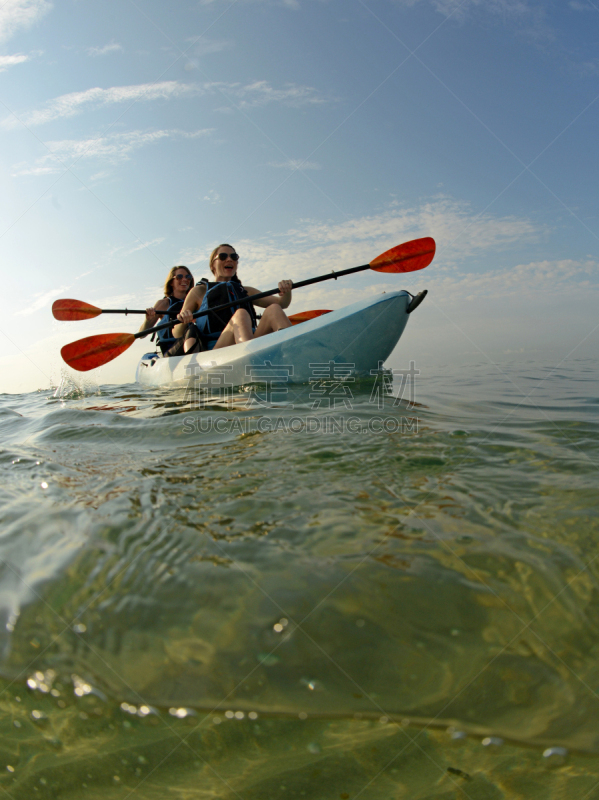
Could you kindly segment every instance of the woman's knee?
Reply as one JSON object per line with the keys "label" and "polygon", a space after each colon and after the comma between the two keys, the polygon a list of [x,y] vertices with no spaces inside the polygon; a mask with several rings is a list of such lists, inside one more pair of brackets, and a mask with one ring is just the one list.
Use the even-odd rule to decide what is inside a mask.
{"label": "woman's knee", "polygon": [[285,315],[283,310],[278,304],[274,304],[266,307],[264,311],[262,316],[269,320],[282,319]]}
{"label": "woman's knee", "polygon": [[266,311],[270,313],[265,315],[268,326],[272,328],[273,331],[277,331],[288,327],[292,324],[286,315],[284,310],[278,305],[272,305],[267,307]]}
{"label": "woman's knee", "polygon": [[251,318],[249,312],[245,309],[238,309],[233,315],[230,321],[238,324],[242,324],[245,322],[251,323]]}

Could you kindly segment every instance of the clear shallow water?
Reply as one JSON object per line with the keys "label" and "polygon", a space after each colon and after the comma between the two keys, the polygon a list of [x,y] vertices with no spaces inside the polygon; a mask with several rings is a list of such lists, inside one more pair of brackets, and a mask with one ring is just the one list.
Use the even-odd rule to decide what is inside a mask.
{"label": "clear shallow water", "polygon": [[[387,397],[379,410],[370,384],[352,385],[352,400],[314,409],[309,387],[295,387],[276,409],[248,405],[248,394],[191,410],[185,390],[149,391],[137,387],[61,387],[59,394],[0,395],[2,486],[0,493],[0,668],[1,784],[14,797],[404,797],[591,797],[599,778],[599,662],[597,473],[599,465],[598,362],[581,359],[556,369],[531,363],[439,369],[417,377],[414,409]],[[565,764],[541,754],[552,745],[569,749]],[[510,744],[480,743],[487,736]]]}

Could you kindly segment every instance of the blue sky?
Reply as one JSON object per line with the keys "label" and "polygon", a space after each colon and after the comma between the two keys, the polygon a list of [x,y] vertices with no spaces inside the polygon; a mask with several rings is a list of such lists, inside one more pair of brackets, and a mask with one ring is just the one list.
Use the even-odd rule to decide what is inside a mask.
{"label": "blue sky", "polygon": [[[49,313],[52,300],[69,296],[104,307],[144,307],[158,299],[166,271],[174,264],[187,264],[197,278],[207,275],[206,258],[215,243],[229,241],[241,252],[240,275],[248,284],[267,290],[284,276],[297,280],[366,262],[400,241],[432,234],[438,242],[438,256],[426,271],[396,278],[368,273],[296,292],[291,310],[343,306],[367,294],[398,288],[429,289],[429,297],[410,323],[390,363],[397,367],[416,357],[421,370],[445,360],[498,360],[513,353],[557,359],[597,353],[598,235],[599,4],[593,0],[213,0],[170,5],[155,0],[9,0],[0,4],[0,261],[6,294],[1,324],[0,391],[28,391],[56,384],[66,369],[58,356],[62,344],[94,333],[136,330],[139,318],[100,318],[83,323],[57,323]],[[144,345],[140,344],[89,377],[98,382],[131,381]]]}

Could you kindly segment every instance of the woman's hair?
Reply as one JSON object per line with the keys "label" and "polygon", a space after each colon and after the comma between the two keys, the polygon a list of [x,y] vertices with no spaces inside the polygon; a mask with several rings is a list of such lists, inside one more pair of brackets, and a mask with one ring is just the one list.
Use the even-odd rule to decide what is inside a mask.
{"label": "woman's hair", "polygon": [[220,248],[225,246],[231,248],[235,252],[236,252],[235,248],[231,245],[226,243],[224,243],[217,246],[212,252],[210,256],[209,263],[210,270],[214,273],[213,266],[213,262],[217,253]]}
{"label": "woman's hair", "polygon": [[186,266],[182,265],[172,267],[167,277],[164,287],[164,294],[166,298],[172,295],[173,289],[174,276],[179,269],[182,269],[186,270],[190,277],[190,281],[188,289],[189,291],[194,285],[194,280],[193,276],[190,271]]}

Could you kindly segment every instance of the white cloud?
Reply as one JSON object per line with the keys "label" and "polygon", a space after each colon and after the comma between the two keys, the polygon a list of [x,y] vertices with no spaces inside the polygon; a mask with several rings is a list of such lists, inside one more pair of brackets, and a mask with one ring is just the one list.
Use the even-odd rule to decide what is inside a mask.
{"label": "white cloud", "polygon": [[[448,16],[453,15],[458,17],[462,17],[473,9],[480,8],[487,12],[504,16],[511,15],[521,15],[530,11],[530,4],[525,0],[424,0],[431,4],[436,10]],[[398,0],[404,5],[413,6],[423,0]]]}
{"label": "white cloud", "polygon": [[501,21],[517,20],[517,32],[537,42],[547,42],[555,39],[555,33],[547,23],[547,10],[545,5],[537,0],[394,0],[404,5],[410,7],[422,2],[427,2],[437,11],[447,17],[462,21],[470,15],[477,13],[490,15]]}
{"label": "white cloud", "polygon": [[[591,256],[584,260],[543,260],[520,263],[513,256],[514,251],[533,244],[545,231],[528,220],[509,216],[476,215],[468,205],[447,197],[437,197],[411,210],[394,208],[377,215],[357,218],[336,225],[307,220],[280,236],[254,240],[232,241],[241,256],[240,274],[250,285],[263,289],[268,288],[284,276],[296,281],[370,261],[378,254],[404,241],[431,235],[437,242],[437,255],[425,274],[418,272],[395,276],[371,273],[371,279],[364,281],[365,272],[351,280],[318,284],[316,288],[302,290],[302,304],[338,308],[367,294],[415,286],[428,288],[443,304],[478,299],[521,298],[526,295],[536,305],[540,295],[546,298],[576,297],[582,291],[586,294],[599,292],[599,261]],[[204,270],[211,247],[186,250],[177,259],[181,262]]]}
{"label": "white cloud", "polygon": [[4,71],[8,68],[17,64],[22,63],[29,60],[29,56],[21,54],[16,54],[14,55],[4,56],[0,56],[0,72]]}
{"label": "white cloud", "polygon": [[599,61],[587,61],[573,64],[573,68],[580,76],[585,77],[592,77],[596,76],[599,72]]}
{"label": "white cloud", "polygon": [[[45,143],[51,152],[37,160],[33,166],[22,163],[15,165],[13,175],[40,175],[60,172],[64,170],[66,161],[95,158],[107,160],[112,163],[128,159],[131,153],[144,146],[165,139],[197,138],[209,134],[213,129],[206,129],[190,132],[169,129],[147,132],[139,131],[101,136],[80,140],[71,140],[49,141]],[[99,173],[96,177],[102,177]]]}
{"label": "white cloud", "polygon": [[287,83],[282,89],[275,89],[265,81],[257,81],[242,87],[235,85],[226,90],[241,100],[240,107],[244,107],[264,105],[271,102],[284,103],[288,105],[297,106],[308,104],[320,104],[325,102],[324,98],[318,94],[314,88]]}
{"label": "white cloud", "polygon": [[[184,69],[189,72],[199,68],[200,59],[204,57],[213,55],[215,53],[226,51],[230,51],[236,46],[232,40],[213,40],[207,39],[203,36],[192,36],[187,38],[187,41],[193,43],[192,51],[193,57],[190,55],[184,65]],[[185,51],[189,54],[190,50]]]}
{"label": "white cloud", "polygon": [[[318,105],[331,101],[312,87],[287,83],[281,88],[274,88],[266,81],[262,80],[243,85],[239,83],[206,83],[201,88],[203,93],[220,94],[229,100],[235,101],[239,108],[246,109],[252,107],[258,107],[273,103],[277,103],[293,107],[298,107],[308,105]],[[231,106],[225,106],[217,110],[224,112],[231,112]]]}
{"label": "white cloud", "polygon": [[115,52],[119,52],[123,51],[123,47],[117,43],[110,43],[102,47],[93,47],[87,48],[87,54],[93,57],[100,56]]}
{"label": "white cloud", "polygon": [[214,205],[218,204],[222,202],[221,196],[216,191],[212,189],[202,198],[202,200],[209,203]]}
{"label": "white cloud", "polygon": [[445,263],[452,264],[491,249],[495,250],[517,242],[530,241],[541,232],[529,220],[512,217],[497,217],[474,214],[468,204],[446,196],[440,195],[414,208],[393,208],[377,215],[364,217],[333,225],[315,221],[304,223],[301,228],[289,231],[287,236],[299,244],[315,243],[321,246],[344,246],[349,242],[349,250],[354,249],[360,243],[379,243],[385,250],[385,242],[389,248],[399,241],[429,235],[443,245],[443,256]]}
{"label": "white cloud", "polygon": [[151,252],[152,248],[160,244],[165,241],[165,237],[156,237],[154,240],[144,241],[137,239],[133,243],[118,245],[110,249],[107,254],[107,259],[111,260],[116,257],[123,258],[127,258],[134,253],[147,249]]}
{"label": "white cloud", "polygon": [[[125,102],[146,101],[176,97],[194,92],[194,87],[174,81],[167,81],[159,83],[112,87],[104,89],[98,87],[79,92],[75,92],[63,95],[51,100],[40,109],[19,115],[21,121],[30,127],[46,123],[57,119],[75,116],[85,110]],[[9,117],[2,121],[2,126],[6,128],[14,128],[19,126],[19,120],[13,117]]]}
{"label": "white cloud", "polygon": [[125,255],[127,256],[139,251],[150,248],[154,247],[162,243],[166,239],[163,237],[158,237],[154,239],[146,242],[140,242],[129,249],[125,251]]}
{"label": "white cloud", "polygon": [[193,48],[194,55],[201,57],[205,55],[209,55],[218,52],[230,49],[235,45],[229,40],[209,40],[202,36],[200,38],[196,37],[188,37],[187,41],[196,42],[195,46]]}
{"label": "white cloud", "polygon": [[58,171],[56,167],[40,166],[28,166],[26,162],[21,162],[14,166],[12,176],[14,177],[18,175],[29,175],[40,176],[54,174]]}
{"label": "white cloud", "polygon": [[101,170],[98,172],[90,175],[90,180],[96,182],[104,180],[110,177],[111,174],[109,170]]}
{"label": "white cloud", "polygon": [[539,294],[563,297],[567,295],[599,289],[599,261],[592,259],[582,261],[564,259],[552,261],[544,260],[489,270],[483,273],[477,274],[463,270],[452,270],[450,274],[439,270],[428,275],[427,287],[445,301],[466,301],[484,298],[512,298],[525,296],[532,297]]}
{"label": "white cloud", "polygon": [[28,28],[34,24],[52,8],[52,4],[46,0],[6,0],[0,6],[0,42],[5,41],[12,37],[19,29]]}
{"label": "white cloud", "polygon": [[23,308],[14,312],[14,316],[27,316],[39,311],[44,308],[53,300],[66,291],[70,287],[66,286],[61,286],[60,288],[51,290],[47,292],[34,295],[33,301],[28,304]]}
{"label": "white cloud", "polygon": [[111,87],[106,90],[98,87],[62,95],[49,101],[41,108],[7,117],[2,121],[1,126],[7,129],[17,128],[22,123],[30,127],[47,123],[57,119],[72,117],[85,111],[119,103],[173,98],[188,95],[221,95],[236,100],[239,107],[245,108],[265,105],[269,103],[279,103],[296,107],[313,104],[321,104],[326,101],[314,88],[287,83],[280,89],[272,87],[267,81],[257,81],[244,85],[239,83],[207,82],[203,84],[186,84],[175,81],[166,81],[161,83]]}
{"label": "white cloud", "polygon": [[[293,10],[298,10],[300,6],[299,0],[245,0],[245,2],[262,2],[271,5],[281,6],[289,8]],[[201,5],[211,5],[220,1],[218,0],[200,0]],[[230,3],[230,0],[226,1]]]}
{"label": "white cloud", "polygon": [[285,162],[270,162],[266,165],[276,168],[280,168],[292,170],[317,170],[321,169],[320,165],[316,162],[304,161],[300,159],[290,159]]}

